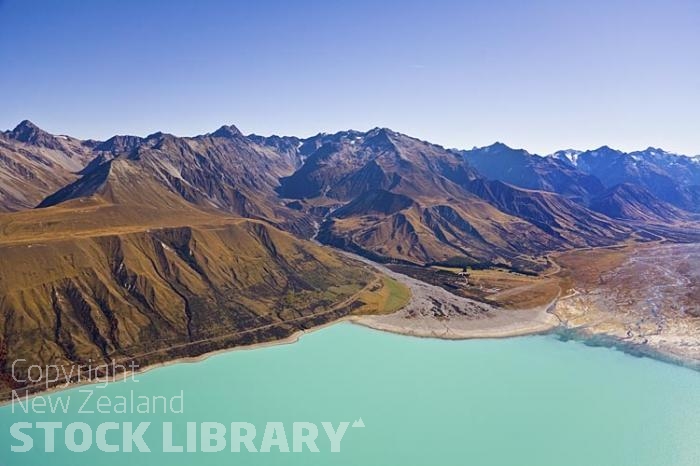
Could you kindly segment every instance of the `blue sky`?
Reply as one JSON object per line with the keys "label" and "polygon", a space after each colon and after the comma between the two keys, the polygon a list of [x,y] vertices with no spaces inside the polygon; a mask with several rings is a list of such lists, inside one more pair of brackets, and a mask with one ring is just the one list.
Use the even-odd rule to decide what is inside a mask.
{"label": "blue sky", "polygon": [[306,136],[325,131],[387,127],[450,147],[468,148],[498,141],[544,154],[565,147],[590,148],[605,144],[628,150],[656,146],[688,154],[700,153],[699,117],[700,99],[700,7],[699,1],[364,1],[251,1],[246,2],[188,1],[70,1],[0,0],[0,128],[10,128],[26,117],[51,132],[101,140],[115,134],[147,134],[160,130],[183,136],[210,132],[225,123],[237,125],[244,132]]}

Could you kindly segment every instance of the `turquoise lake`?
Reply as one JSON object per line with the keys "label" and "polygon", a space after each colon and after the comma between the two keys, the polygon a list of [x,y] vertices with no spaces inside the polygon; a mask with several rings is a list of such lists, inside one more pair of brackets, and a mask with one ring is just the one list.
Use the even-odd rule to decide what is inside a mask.
{"label": "turquoise lake", "polygon": [[[51,394],[52,399],[71,397],[71,413],[54,415],[26,414],[8,405],[0,408],[0,465],[198,465],[352,465],[647,466],[700,466],[700,373],[650,359],[632,357],[616,350],[590,347],[576,341],[563,342],[550,335],[499,340],[448,341],[414,338],[378,332],[349,324],[338,324],[304,336],[298,343],[220,354],[197,363],[168,365],[137,376],[138,382],[114,383],[103,389],[95,389],[95,396],[156,395],[170,397],[184,393],[184,414],[77,414],[85,386]],[[301,421],[316,423],[350,421],[363,419],[365,428],[348,428],[339,453],[332,453],[322,428],[317,443],[322,452],[284,453],[232,453],[229,449],[216,453],[162,453],[162,422],[172,421],[176,443],[184,444],[186,422],[250,422],[257,427],[256,447],[268,420],[283,422],[291,446],[292,422]],[[103,453],[94,446],[83,454],[67,451],[61,431],[57,431],[56,452],[43,452],[43,435],[31,430],[36,446],[27,453],[12,453],[9,447],[20,443],[9,434],[13,422],[84,422],[96,427],[100,422],[152,421],[145,437],[152,453]],[[122,433],[112,430],[106,438],[118,445]]]}

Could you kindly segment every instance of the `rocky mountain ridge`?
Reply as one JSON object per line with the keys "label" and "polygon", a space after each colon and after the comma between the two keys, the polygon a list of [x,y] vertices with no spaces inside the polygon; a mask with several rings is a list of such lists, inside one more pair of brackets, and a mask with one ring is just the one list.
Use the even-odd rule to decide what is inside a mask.
{"label": "rocky mountain ridge", "polygon": [[[223,126],[209,134],[183,138],[160,132],[145,137],[115,136],[105,141],[80,141],[51,135],[24,121],[0,140],[28,152],[57,151],[75,162],[70,173],[50,185],[63,184],[47,195],[45,188],[31,194],[41,208],[85,198],[98,198],[113,205],[146,202],[155,205],[184,201],[201,209],[225,212],[237,216],[264,220],[306,239],[314,235],[318,224],[318,239],[382,260],[426,264],[432,263],[499,264],[518,269],[538,270],[537,257],[554,250],[611,244],[632,239],[646,240],[657,236],[645,232],[644,224],[686,222],[698,208],[700,167],[696,160],[651,148],[628,154],[605,147],[592,151],[561,151],[545,158],[499,143],[466,151],[451,150],[382,127],[363,132],[352,130],[306,138],[246,135],[233,125]],[[4,209],[16,210],[18,203],[3,199]]]}

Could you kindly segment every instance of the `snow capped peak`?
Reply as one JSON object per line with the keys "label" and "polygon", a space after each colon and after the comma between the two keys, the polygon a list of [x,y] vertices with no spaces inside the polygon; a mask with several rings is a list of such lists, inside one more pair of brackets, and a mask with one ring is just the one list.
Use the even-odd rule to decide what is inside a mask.
{"label": "snow capped peak", "polygon": [[640,156],[642,159],[653,160],[658,160],[663,159],[670,163],[674,163],[674,161],[687,156],[673,152],[670,152],[660,148],[651,147],[651,146],[646,149],[641,151],[632,152],[629,154],[633,159],[638,160]]}
{"label": "snow capped peak", "polygon": [[575,166],[577,165],[579,156],[582,152],[582,151],[571,149],[567,149],[565,150],[561,150],[549,155],[550,156],[570,163]]}
{"label": "snow capped peak", "polygon": [[678,155],[664,150],[660,148],[655,148],[651,146],[644,150],[639,152],[639,154],[653,157],[672,156],[676,156]]}
{"label": "snow capped peak", "polygon": [[669,153],[659,148],[655,148],[650,146],[645,150],[641,152],[643,152],[653,156],[669,154]]}

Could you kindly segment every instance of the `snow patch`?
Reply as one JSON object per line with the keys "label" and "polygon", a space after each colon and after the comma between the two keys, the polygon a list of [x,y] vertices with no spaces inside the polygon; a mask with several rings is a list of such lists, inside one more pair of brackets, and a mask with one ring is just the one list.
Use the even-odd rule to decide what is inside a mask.
{"label": "snow patch", "polygon": [[579,155],[581,154],[581,151],[571,149],[559,151],[551,155],[561,160],[566,160],[575,166],[578,164]]}

